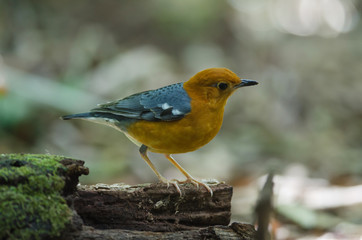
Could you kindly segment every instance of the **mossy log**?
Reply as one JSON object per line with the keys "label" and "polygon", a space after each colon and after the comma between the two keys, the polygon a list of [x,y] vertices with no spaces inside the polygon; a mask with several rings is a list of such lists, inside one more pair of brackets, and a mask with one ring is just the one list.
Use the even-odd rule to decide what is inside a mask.
{"label": "mossy log", "polygon": [[66,229],[72,229],[75,225],[70,222],[74,214],[65,201],[64,197],[74,192],[78,183],[78,177],[83,174],[88,174],[88,169],[83,166],[84,162],[79,160],[75,160],[59,156],[34,154],[0,154],[0,239],[50,239],[58,236]]}
{"label": "mossy log", "polygon": [[[39,155],[1,154],[0,159],[0,197],[2,201],[0,207],[0,239],[95,239],[231,239],[253,239],[255,235],[254,227],[248,224],[234,223],[229,226],[232,188],[225,184],[209,183],[214,193],[213,198],[202,186],[198,189],[191,184],[181,185],[182,196],[172,187],[168,187],[164,184],[145,184],[133,186],[118,184],[111,185],[99,184],[92,186],[78,186],[78,177],[82,174],[88,174],[88,169],[83,166],[84,162],[63,157],[47,155]],[[48,203],[38,202],[42,206],[34,208],[28,199],[37,198],[48,199]],[[7,218],[12,214],[14,218]]]}

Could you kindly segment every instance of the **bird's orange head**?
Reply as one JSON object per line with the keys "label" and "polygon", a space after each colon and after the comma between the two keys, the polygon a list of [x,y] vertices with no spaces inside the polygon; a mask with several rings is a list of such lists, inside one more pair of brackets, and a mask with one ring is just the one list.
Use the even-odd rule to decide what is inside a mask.
{"label": "bird's orange head", "polygon": [[228,98],[237,89],[241,87],[254,85],[258,84],[256,81],[241,79],[234,73],[230,70],[225,68],[210,68],[199,72],[191,78],[186,82],[184,83],[184,87],[187,92],[192,95],[192,99],[196,99],[199,101],[204,101],[213,104],[220,105],[218,104],[225,105]]}

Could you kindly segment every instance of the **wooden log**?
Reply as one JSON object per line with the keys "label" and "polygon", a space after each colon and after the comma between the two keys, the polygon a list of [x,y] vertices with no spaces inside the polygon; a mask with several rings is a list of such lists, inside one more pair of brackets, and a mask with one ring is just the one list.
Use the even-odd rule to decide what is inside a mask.
{"label": "wooden log", "polygon": [[225,184],[209,184],[214,193],[213,197],[201,186],[198,190],[193,184],[181,185],[183,193],[183,197],[172,187],[167,188],[166,184],[156,183],[158,184],[145,184],[132,186],[121,184],[108,185],[100,184],[92,186],[82,186],[78,187],[78,192],[73,201],[74,208],[81,217],[86,225],[92,226],[99,229],[122,229],[148,231],[176,231],[192,229],[216,225],[222,225],[227,226],[230,221],[231,212],[230,214],[232,191],[232,187]]}
{"label": "wooden log", "polygon": [[183,239],[202,240],[207,239],[230,240],[255,240],[255,230],[253,225],[248,224],[234,223],[230,226],[213,226],[201,228],[197,228],[193,230],[188,230],[168,232],[161,232],[141,231],[131,230],[109,229],[105,230],[95,229],[91,227],[84,227],[81,233],[73,240],[121,240],[126,239],[149,240],[160,240],[158,239],[166,240]]}
{"label": "wooden log", "polygon": [[65,182],[65,186],[64,186],[62,195],[65,196],[76,192],[77,190],[77,186],[79,182],[79,177],[82,175],[88,175],[90,170],[86,167],[84,167],[84,162],[85,161],[68,158],[64,158],[59,160],[60,163],[65,167],[66,167],[66,171],[64,172],[63,177]]}
{"label": "wooden log", "polygon": [[[77,186],[79,175],[88,174],[88,169],[83,166],[84,162],[64,157],[48,155],[18,154],[0,154],[0,161],[0,239],[60,239],[64,240],[135,239],[254,239],[255,235],[254,227],[248,224],[234,223],[229,226],[232,191],[232,187],[227,185],[214,182],[208,183],[214,192],[213,198],[202,186],[198,189],[192,184],[181,184],[182,196],[172,187],[167,188],[166,184],[145,184],[133,186],[122,184],[109,185],[99,184],[92,186]],[[39,199],[43,200],[40,205]]]}

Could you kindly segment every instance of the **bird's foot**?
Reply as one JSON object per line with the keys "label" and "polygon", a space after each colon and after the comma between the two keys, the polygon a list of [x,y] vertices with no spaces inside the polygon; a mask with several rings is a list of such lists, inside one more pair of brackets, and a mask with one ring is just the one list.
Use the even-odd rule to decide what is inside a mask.
{"label": "bird's foot", "polygon": [[213,192],[211,188],[205,183],[201,181],[195,179],[191,177],[187,178],[187,179],[182,181],[178,180],[173,180],[171,181],[175,181],[180,184],[190,183],[194,185],[199,189],[200,184],[202,186],[210,193],[211,197],[213,196]]}
{"label": "bird's foot", "polygon": [[182,196],[182,193],[180,188],[178,184],[179,182],[176,180],[169,180],[162,176],[159,177],[160,182],[167,184],[167,187],[168,189],[171,183],[176,189],[180,196]]}

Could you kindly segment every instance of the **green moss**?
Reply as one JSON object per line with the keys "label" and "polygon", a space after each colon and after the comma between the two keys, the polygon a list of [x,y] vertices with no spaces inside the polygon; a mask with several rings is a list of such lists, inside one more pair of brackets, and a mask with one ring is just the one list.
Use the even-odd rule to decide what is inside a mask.
{"label": "green moss", "polygon": [[1,154],[0,160],[0,239],[39,239],[58,236],[70,220],[71,212],[61,194],[63,188],[65,183],[61,176],[67,170],[59,161],[64,157],[48,155],[22,154]]}

